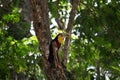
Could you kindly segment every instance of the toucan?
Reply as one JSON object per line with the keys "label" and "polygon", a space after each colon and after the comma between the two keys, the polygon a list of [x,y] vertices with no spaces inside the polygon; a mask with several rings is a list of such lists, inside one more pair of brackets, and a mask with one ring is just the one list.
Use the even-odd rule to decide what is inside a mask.
{"label": "toucan", "polygon": [[[56,48],[57,50],[58,51],[61,45],[63,41],[63,34],[62,33],[58,34],[50,43],[49,48],[49,53],[48,60],[51,65],[54,65],[55,64],[54,57],[55,57],[54,54],[53,48]],[[58,52],[56,54],[59,61],[59,59]]]}

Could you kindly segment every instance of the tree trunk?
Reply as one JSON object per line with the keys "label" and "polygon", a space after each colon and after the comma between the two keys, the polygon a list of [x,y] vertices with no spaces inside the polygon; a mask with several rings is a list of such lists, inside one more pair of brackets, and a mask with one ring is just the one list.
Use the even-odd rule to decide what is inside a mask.
{"label": "tree trunk", "polygon": [[[58,61],[58,49],[57,51],[55,47],[53,47],[53,52],[55,59],[54,58],[55,62],[54,60],[55,64],[55,67],[53,68],[48,61],[49,49],[49,43],[51,40],[50,31],[49,22],[48,9],[47,0],[30,0],[32,15],[33,19],[31,20],[33,20],[33,24],[36,35],[39,42],[40,50],[42,54],[43,67],[42,65],[41,68],[45,74],[47,79],[48,80],[66,80],[68,79],[65,74],[65,72],[68,70],[64,70],[62,64],[61,66],[61,62]],[[74,19],[76,12],[77,7],[79,2],[79,0],[74,0],[73,7],[70,14],[70,20],[68,26],[67,33],[71,33],[73,26]],[[65,61],[68,54],[64,57],[63,61]],[[66,44],[64,45],[70,46],[67,44],[71,43],[69,42]],[[68,39],[70,38],[68,37],[67,37]],[[69,48],[68,46],[67,48]]]}
{"label": "tree trunk", "polygon": [[[49,51],[49,43],[51,40],[50,33],[49,22],[48,9],[47,0],[30,0],[32,14],[33,20],[33,24],[35,32],[39,42],[40,50],[42,54],[42,56],[43,66],[41,66],[43,71],[44,71],[45,74],[47,79],[50,80],[67,80],[61,65],[57,63],[54,64],[58,66],[59,67],[51,68],[50,64],[47,59],[48,59]],[[54,50],[54,54],[57,54],[56,50],[55,52]]]}

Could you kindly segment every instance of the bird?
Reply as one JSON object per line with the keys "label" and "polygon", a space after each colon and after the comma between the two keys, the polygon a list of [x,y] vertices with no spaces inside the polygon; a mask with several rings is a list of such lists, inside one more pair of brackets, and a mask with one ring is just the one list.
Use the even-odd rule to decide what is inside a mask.
{"label": "bird", "polygon": [[[50,42],[49,49],[49,53],[48,60],[51,65],[51,66],[55,66],[55,57],[57,57],[57,60],[56,61],[60,62],[59,59],[58,53],[59,49],[60,48],[63,41],[63,35],[64,34],[60,33]],[[54,52],[55,48],[57,52]]]}

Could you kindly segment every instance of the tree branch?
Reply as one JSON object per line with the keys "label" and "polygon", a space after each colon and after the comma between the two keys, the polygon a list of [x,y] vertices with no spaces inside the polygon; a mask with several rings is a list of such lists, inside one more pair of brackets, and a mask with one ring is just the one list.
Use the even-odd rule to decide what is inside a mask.
{"label": "tree branch", "polygon": [[43,1],[39,0],[30,0],[31,7],[33,19],[31,20],[33,20],[33,24],[35,32],[39,42],[41,52],[43,53],[43,57],[44,55],[47,59],[47,56],[49,52],[48,49],[49,51],[49,42],[51,39],[50,35],[49,20],[48,11],[47,0],[41,0]]}
{"label": "tree branch", "polygon": [[63,20],[58,17],[56,17],[55,20],[56,21],[58,25],[60,30],[64,30],[65,28],[65,23],[61,21]]}
{"label": "tree branch", "polygon": [[[31,9],[32,15],[33,25],[36,35],[37,38],[39,43],[40,49],[41,52],[43,56],[42,57],[42,61],[44,65],[44,67],[42,67],[42,70],[47,74],[48,70],[47,72],[47,69],[49,66],[47,58],[48,58],[49,52],[49,43],[51,39],[50,37],[50,33],[49,20],[48,11],[47,0],[30,0]],[[45,75],[48,77],[51,77],[49,75]]]}
{"label": "tree branch", "polygon": [[40,50],[43,56],[42,57],[43,65],[44,65],[42,69],[44,72],[48,80],[67,80],[67,79],[61,64],[60,63],[58,59],[58,50],[56,50],[56,46],[55,46],[56,44],[54,43],[52,44],[54,57],[55,61],[54,59],[55,63],[55,68],[50,67],[50,64],[47,58],[48,58],[49,52],[49,42],[51,38],[50,37],[50,33],[49,22],[48,11],[47,0],[30,0],[32,13],[33,20],[33,24],[35,32],[39,42],[40,48]]}
{"label": "tree branch", "polygon": [[[61,19],[58,11],[57,9],[57,13],[58,15],[55,19],[55,20],[57,23],[60,30],[64,30],[65,28],[65,24],[62,20],[62,17]],[[57,0],[57,4],[58,6],[60,1],[58,0]]]}
{"label": "tree branch", "polygon": [[77,8],[80,2],[80,0],[73,0],[72,8],[70,14],[69,21],[67,26],[66,33],[70,34],[66,37],[64,47],[64,51],[63,49],[64,53],[62,61],[62,64],[65,66],[66,65],[68,56],[70,43],[70,36],[73,28],[74,20],[77,10]]}

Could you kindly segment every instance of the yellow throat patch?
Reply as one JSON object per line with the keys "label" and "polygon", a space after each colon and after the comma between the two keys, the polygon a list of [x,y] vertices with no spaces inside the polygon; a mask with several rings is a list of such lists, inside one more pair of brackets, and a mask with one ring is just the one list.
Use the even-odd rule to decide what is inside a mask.
{"label": "yellow throat patch", "polygon": [[58,42],[62,44],[63,40],[63,35],[59,35],[58,38]]}

